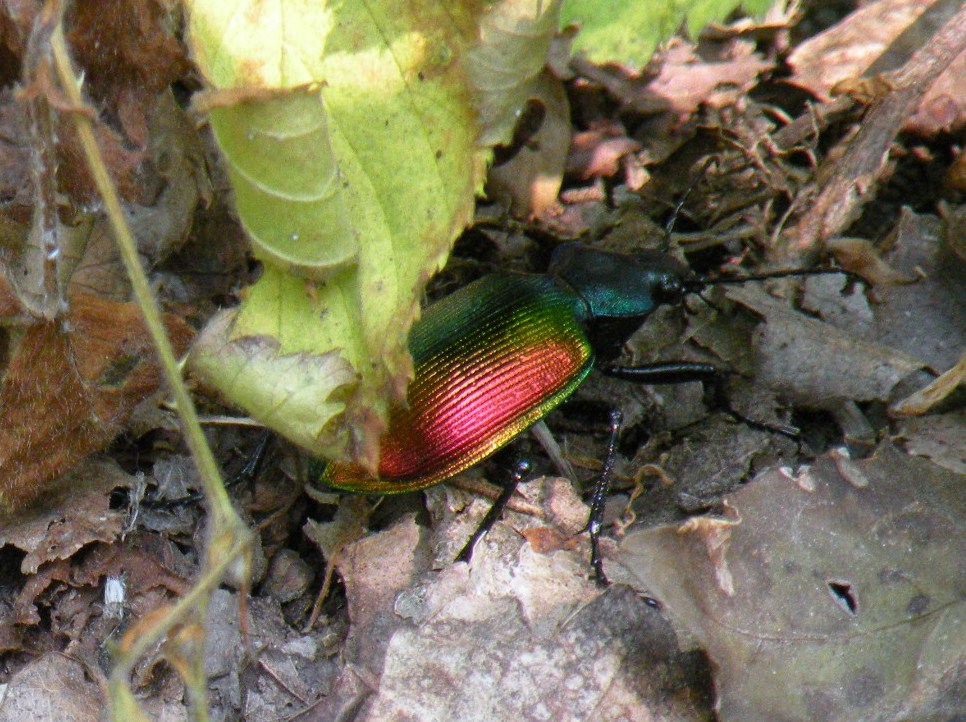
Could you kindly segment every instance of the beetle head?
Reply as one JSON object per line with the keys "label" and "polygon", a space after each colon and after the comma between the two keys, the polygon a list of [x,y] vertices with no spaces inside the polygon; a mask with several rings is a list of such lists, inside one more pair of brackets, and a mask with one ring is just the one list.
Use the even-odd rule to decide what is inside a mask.
{"label": "beetle head", "polygon": [[580,297],[586,306],[588,320],[609,319],[642,319],[651,313],[660,305],[679,303],[687,291],[687,283],[690,273],[687,267],[669,255],[656,251],[647,251],[631,255],[602,250],[578,243],[568,243],[558,247],[553,254],[548,273],[555,281]]}
{"label": "beetle head", "polygon": [[652,271],[653,275],[653,294],[656,305],[676,305],[681,303],[685,295],[691,292],[689,274],[688,270],[672,258],[666,256],[665,260],[674,262],[665,268],[662,267]]}

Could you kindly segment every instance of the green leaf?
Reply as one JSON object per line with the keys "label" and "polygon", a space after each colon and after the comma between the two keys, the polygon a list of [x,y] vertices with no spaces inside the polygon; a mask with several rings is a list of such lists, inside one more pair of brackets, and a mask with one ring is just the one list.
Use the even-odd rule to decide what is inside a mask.
{"label": "green leaf", "polygon": [[484,154],[476,143],[480,125],[462,59],[476,39],[476,18],[454,6],[345,3],[197,0],[190,4],[190,39],[200,69],[216,91],[208,98],[212,127],[225,156],[239,214],[265,270],[234,315],[206,329],[190,359],[194,370],[230,400],[315,454],[333,457],[344,453],[349,431],[352,455],[373,465],[386,406],[404,393],[411,370],[406,341],[426,281],[444,262],[452,241],[471,218],[475,192],[482,182]]}
{"label": "green leaf", "polygon": [[225,156],[238,210],[260,258],[291,273],[309,278],[324,279],[332,270],[356,261],[359,243],[348,222],[346,203],[340,187],[337,161],[330,147],[326,115],[319,89],[313,85],[211,109],[210,118],[215,137]]}
{"label": "green leaf", "polygon": [[642,67],[648,62],[656,46],[669,38],[685,24],[689,34],[693,37],[707,24],[724,20],[734,10],[741,8],[751,14],[762,14],[773,4],[773,0],[746,0],[740,3],[733,0],[649,0],[645,2],[627,2],[623,0],[565,0],[561,15],[563,24],[576,24],[581,28],[573,43],[573,51],[583,53],[596,62],[620,62],[632,67]]}

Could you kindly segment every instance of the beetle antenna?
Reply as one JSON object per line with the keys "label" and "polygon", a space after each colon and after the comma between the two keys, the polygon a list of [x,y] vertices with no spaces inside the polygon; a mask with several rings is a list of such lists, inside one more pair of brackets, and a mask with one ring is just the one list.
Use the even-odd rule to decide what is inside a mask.
{"label": "beetle antenna", "polygon": [[676,204],[667,223],[665,224],[663,240],[659,249],[661,253],[667,253],[670,248],[671,236],[681,211],[693,190],[704,176],[712,163],[716,160],[716,156],[710,156],[705,161],[685,190],[680,199]]}
{"label": "beetle antenna", "polygon": [[734,284],[739,284],[751,281],[760,281],[779,278],[840,274],[846,276],[851,283],[864,282],[863,278],[854,272],[837,268],[816,268],[812,269],[790,269],[740,276],[706,277],[696,277],[685,281],[685,286],[688,291],[698,294],[709,285]]}

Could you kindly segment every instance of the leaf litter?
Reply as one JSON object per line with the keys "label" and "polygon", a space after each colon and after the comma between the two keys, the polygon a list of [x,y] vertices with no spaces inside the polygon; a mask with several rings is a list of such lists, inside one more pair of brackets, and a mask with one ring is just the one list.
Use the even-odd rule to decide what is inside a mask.
{"label": "leaf litter", "polygon": [[770,719],[780,710],[781,719],[938,719],[954,713],[962,702],[958,682],[963,674],[966,536],[963,528],[966,505],[961,476],[925,461],[911,458],[885,442],[870,459],[854,462],[864,475],[861,485],[825,457],[798,473],[808,476],[809,485],[791,484],[789,476],[778,470],[766,472],[726,499],[726,509],[733,510],[725,539],[712,543],[707,530],[689,525],[658,527],[629,534],[622,545],[618,564],[631,586],[661,599],[676,628],[698,641],[716,667],[717,711],[721,720]]}
{"label": "leaf litter", "polygon": [[[901,210],[895,200],[866,213],[848,233],[872,244],[844,249],[877,270],[872,291],[831,287],[742,288],[715,305],[736,303],[737,322],[707,307],[686,318],[652,319],[640,336],[690,340],[686,345],[633,346],[634,361],[675,358],[722,361],[743,375],[731,382],[734,401],[749,416],[787,422],[790,396],[800,425],[814,437],[811,421],[860,417],[871,458],[826,457],[804,468],[792,446],[708,413],[700,389],[687,386],[641,390],[591,380],[572,405],[549,419],[571,457],[601,459],[604,438],[593,409],[618,401],[630,419],[608,524],[624,513],[644,464],[661,468],[674,483],[646,484],[633,510],[643,528],[618,543],[605,539],[606,568],[617,583],[603,593],[590,581],[583,524],[588,510],[569,481],[548,477],[521,487],[529,514],[511,513],[480,543],[471,565],[450,563],[488,504],[445,486],[418,497],[345,512],[334,540],[305,531],[334,517],[326,499],[307,500],[290,492],[296,472],[273,469],[237,497],[264,523],[244,636],[236,591],[220,590],[209,605],[207,670],[214,710],[243,718],[477,719],[484,708],[491,719],[713,719],[800,718],[849,719],[854,708],[877,720],[959,713],[956,682],[962,678],[963,438],[962,402],[954,393],[937,412],[890,424],[887,407],[930,374],[952,368],[964,346],[962,267],[936,242],[942,235],[931,197],[892,168],[885,177],[916,210]],[[566,84],[578,139],[571,157],[547,157],[571,201],[548,202],[526,183],[509,191],[515,207],[529,209],[535,223],[573,238],[589,231],[610,241],[664,213],[691,177],[684,156],[718,151],[722,168],[701,181],[684,215],[707,234],[679,233],[691,259],[717,273],[723,257],[751,243],[753,256],[770,254],[783,205],[815,191],[814,179],[766,146],[808,126],[784,152],[809,165],[823,156],[811,131],[848,134],[822,120],[821,109],[791,109],[802,122],[779,128],[772,108],[747,95],[775,64],[744,38],[718,38],[694,46],[674,41],[657,76],[585,63]],[[7,695],[0,703],[0,720],[43,719],[53,706],[80,719],[97,719],[103,708],[97,685],[111,645],[133,622],[186,591],[203,533],[198,510],[167,514],[141,508],[139,527],[129,531],[125,494],[138,480],[115,463],[97,457],[75,469],[39,515],[2,527],[0,641]],[[214,166],[201,163],[190,132],[172,120],[166,138],[185,140],[178,172],[164,176],[172,196],[144,226],[171,229],[143,245],[187,313],[206,317],[246,274],[226,239],[239,237]],[[139,147],[108,156],[131,199],[151,196],[134,171],[148,156],[153,99],[130,95],[142,71],[166,87],[184,57],[163,43],[153,58],[119,54],[133,68],[118,85],[98,79],[112,125],[100,133]],[[134,682],[155,718],[184,719],[183,688],[166,664],[153,657],[138,668]],[[125,443],[108,450],[126,469],[143,468],[151,485],[171,469],[170,432],[160,427],[140,432],[145,455]],[[205,258],[213,247],[234,263],[209,265],[205,280],[172,271],[179,259]],[[936,156],[897,144],[895,162],[906,174],[940,163]],[[313,629],[304,629],[327,562],[339,572]],[[959,128],[957,95],[925,101],[946,130]],[[121,620],[103,606],[108,579],[125,580]],[[215,174],[213,205],[193,219],[196,238],[184,238],[209,173]],[[9,177],[25,177],[23,150],[5,145],[0,160]],[[29,228],[29,197],[2,209],[15,228]],[[81,267],[107,269],[114,261],[92,241]],[[540,243],[496,235],[493,244],[541,255]],[[108,298],[124,285],[109,274],[84,283]],[[826,90],[808,83],[802,59],[795,64],[796,79],[822,99]],[[153,17],[158,4],[130,4],[137,18]],[[498,482],[505,471],[498,464],[473,472]],[[679,534],[686,517],[710,511],[692,530]],[[643,194],[602,186],[608,175]],[[126,424],[119,424],[98,441],[102,449]],[[827,69],[830,55],[822,50],[812,62]],[[782,390],[780,397],[759,383],[765,378]],[[807,313],[791,310],[787,300],[800,300]],[[16,105],[4,94],[4,119]],[[806,370],[789,379],[793,363]]]}

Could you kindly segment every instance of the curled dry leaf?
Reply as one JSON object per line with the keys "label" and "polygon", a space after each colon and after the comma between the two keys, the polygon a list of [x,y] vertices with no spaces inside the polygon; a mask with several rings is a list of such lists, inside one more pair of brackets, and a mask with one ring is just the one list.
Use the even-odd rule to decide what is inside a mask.
{"label": "curled dry leaf", "polygon": [[126,512],[111,508],[112,492],[132,486],[133,479],[110,460],[92,457],[65,475],[41,512],[33,515],[23,515],[0,527],[0,547],[15,547],[24,552],[19,571],[25,578],[12,603],[9,616],[0,617],[0,641],[9,648],[20,649],[21,645],[12,640],[28,626],[46,623],[55,636],[66,635],[73,641],[94,647],[91,637],[102,639],[113,627],[102,617],[91,626],[88,619],[101,602],[100,581],[109,576],[125,578],[127,592],[121,613],[137,614],[151,607],[160,593],[183,594],[189,586],[184,580],[190,569],[174,570],[177,554],[158,536],[139,537],[130,547],[115,543],[125,530]]}
{"label": "curled dry leaf", "polygon": [[924,414],[948,396],[966,380],[966,351],[957,363],[957,364],[937,378],[931,383],[897,403],[890,408],[890,413],[897,416],[914,416]]}
{"label": "curled dry leaf", "polygon": [[718,108],[733,105],[743,90],[752,87],[759,75],[770,69],[774,64],[755,52],[753,44],[735,39],[726,45],[719,58],[707,61],[697,53],[695,45],[680,40],[672,40],[664,57],[659,75],[646,85],[647,91],[668,102],[672,110],[680,114],[692,114],[703,104]]}
{"label": "curled dry leaf", "polygon": [[911,284],[916,282],[919,278],[904,274],[894,269],[880,256],[872,242],[866,239],[841,237],[827,241],[827,248],[844,268],[857,274],[870,283],[876,286],[894,284]]}
{"label": "curled dry leaf", "polygon": [[510,142],[519,110],[525,107],[527,99],[534,96],[533,88],[543,73],[559,22],[561,1],[554,0],[546,3],[508,2],[487,7],[480,20],[479,41],[467,54],[465,66],[470,79],[477,92],[482,135],[479,141],[483,146]]}
{"label": "curled dry leaf", "polygon": [[545,109],[541,125],[508,162],[493,167],[488,175],[487,193],[508,206],[514,215],[526,217],[540,216],[555,201],[560,188],[571,135],[569,103],[560,81],[544,71],[531,82],[531,98],[538,98]]}
{"label": "curled dry leaf", "polygon": [[735,591],[732,575],[728,567],[727,554],[728,546],[733,528],[741,523],[741,518],[734,507],[725,502],[725,509],[727,516],[723,518],[703,517],[692,517],[679,527],[678,534],[685,535],[691,534],[695,535],[704,542],[708,557],[714,568],[714,574],[717,586],[726,596],[733,596]]}

